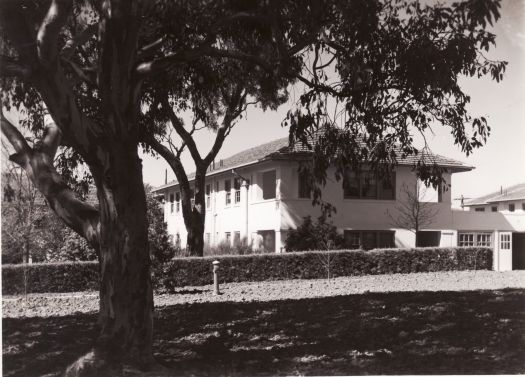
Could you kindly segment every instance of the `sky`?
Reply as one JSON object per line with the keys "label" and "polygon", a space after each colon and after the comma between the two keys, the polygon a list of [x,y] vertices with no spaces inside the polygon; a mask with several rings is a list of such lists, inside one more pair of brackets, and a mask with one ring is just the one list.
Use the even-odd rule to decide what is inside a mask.
{"label": "sky", "polygon": [[[497,83],[489,78],[477,79],[462,77],[459,82],[465,92],[471,96],[470,111],[472,116],[485,116],[492,130],[487,143],[468,157],[455,145],[449,129],[442,127],[434,128],[434,134],[426,135],[432,152],[453,158],[475,167],[473,171],[453,174],[451,185],[452,197],[457,199],[462,195],[466,198],[472,198],[525,181],[525,0],[502,0],[501,17],[491,30],[496,36],[496,47],[489,52],[488,58],[509,61],[503,82]],[[238,122],[225,142],[217,158],[224,158],[243,150],[288,135],[288,129],[280,126],[290,105],[285,103],[276,111],[264,111],[253,107],[247,111],[246,117]],[[166,168],[168,181],[175,179],[174,174],[162,159],[156,159],[150,156],[143,156],[144,181],[154,186],[164,184]],[[204,131],[196,139],[201,154],[207,153],[213,140],[214,134]],[[183,157],[183,163],[187,171],[194,171],[191,157],[186,153]],[[293,93],[290,100],[294,100]]]}

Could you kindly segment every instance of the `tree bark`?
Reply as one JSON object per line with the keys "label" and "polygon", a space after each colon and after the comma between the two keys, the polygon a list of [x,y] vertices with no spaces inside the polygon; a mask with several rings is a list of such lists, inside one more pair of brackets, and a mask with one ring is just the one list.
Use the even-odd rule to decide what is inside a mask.
{"label": "tree bark", "polygon": [[97,375],[102,372],[112,374],[127,365],[140,370],[148,370],[154,363],[152,352],[153,318],[153,294],[150,273],[150,261],[148,241],[145,194],[142,179],[142,167],[136,148],[130,147],[128,142],[120,144],[115,142],[111,151],[107,153],[107,163],[104,167],[104,174],[94,176],[100,207],[100,303],[99,323],[101,327],[101,334],[93,351],[79,359],[69,367],[66,376]]}
{"label": "tree bark", "polygon": [[205,192],[205,178],[206,168],[197,168],[195,179],[195,187],[194,204],[191,209],[191,213],[187,216],[184,216],[185,225],[187,229],[187,248],[191,256],[203,256],[204,242],[205,217],[206,213]]}

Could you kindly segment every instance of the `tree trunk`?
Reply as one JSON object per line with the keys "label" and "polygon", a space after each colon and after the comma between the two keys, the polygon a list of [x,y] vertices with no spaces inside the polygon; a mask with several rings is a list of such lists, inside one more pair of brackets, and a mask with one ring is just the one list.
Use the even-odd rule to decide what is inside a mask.
{"label": "tree trunk", "polygon": [[188,232],[187,239],[187,245],[190,255],[197,256],[203,256],[204,242],[205,218],[206,211],[205,200],[205,177],[206,169],[201,169],[197,168],[195,179],[195,196],[194,198],[195,202],[191,210],[191,214],[188,219],[185,218],[185,224]]}
{"label": "tree trunk", "polygon": [[130,365],[141,370],[150,367],[153,363],[152,351],[153,297],[150,275],[150,262],[147,231],[146,202],[142,178],[142,166],[135,147],[128,147],[124,142],[118,146],[115,142],[111,151],[107,152],[107,164],[104,168],[104,175],[95,177],[100,207],[100,306],[99,320],[102,330],[94,351],[80,359],[67,370],[66,376],[111,374],[121,370],[123,365]]}

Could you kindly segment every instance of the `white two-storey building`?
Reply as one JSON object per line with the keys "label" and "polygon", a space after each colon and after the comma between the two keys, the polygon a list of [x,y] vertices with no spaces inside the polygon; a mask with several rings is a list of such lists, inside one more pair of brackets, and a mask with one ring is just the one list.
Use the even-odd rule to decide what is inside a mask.
{"label": "white two-storey building", "polygon": [[[204,240],[206,244],[215,245],[221,242],[234,244],[244,239],[255,248],[269,252],[283,252],[288,230],[296,228],[308,214],[314,218],[320,215],[320,207],[313,207],[307,183],[299,173],[301,152],[294,153],[288,144],[288,138],[283,138],[246,150],[216,163],[207,173],[206,191],[206,216]],[[329,179],[323,190],[323,199],[334,205],[338,211],[331,217],[333,223],[344,235],[349,248],[402,247],[414,247],[416,238],[411,230],[396,227],[392,220],[401,201],[406,201],[406,190],[416,190],[418,183],[412,168],[417,156],[401,160],[389,180],[380,179],[365,171],[358,175],[349,173],[344,181],[336,181],[332,172],[328,172]],[[490,237],[474,238],[474,242],[467,242],[461,234],[472,229],[484,229],[482,217],[470,218],[465,211],[452,211],[450,190],[440,190],[429,197],[436,214],[430,225],[423,229],[419,238],[423,246],[487,245],[494,248],[496,254],[499,250],[497,229],[493,228]],[[178,182],[170,182],[154,190],[164,196],[164,211],[169,233],[184,248],[187,235],[182,215]],[[458,161],[437,155],[425,155],[429,162],[434,162],[448,170],[444,175],[446,181],[451,183],[451,174],[468,171],[473,168]],[[505,265],[500,269],[510,269]],[[189,175],[191,185],[193,176]]]}

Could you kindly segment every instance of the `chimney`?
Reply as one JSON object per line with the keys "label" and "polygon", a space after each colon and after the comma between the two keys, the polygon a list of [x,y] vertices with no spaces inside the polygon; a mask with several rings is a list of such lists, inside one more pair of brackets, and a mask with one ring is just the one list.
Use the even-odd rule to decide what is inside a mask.
{"label": "chimney", "polygon": [[223,165],[223,161],[224,160],[220,159],[219,164],[220,167],[224,166]]}
{"label": "chimney", "polygon": [[167,175],[167,169],[165,169],[165,184],[169,183],[168,182]]}
{"label": "chimney", "polygon": [[214,171],[215,167],[215,160],[213,160],[212,164],[212,168]]}
{"label": "chimney", "polygon": [[503,189],[501,185],[500,188],[500,194],[503,194]]}

